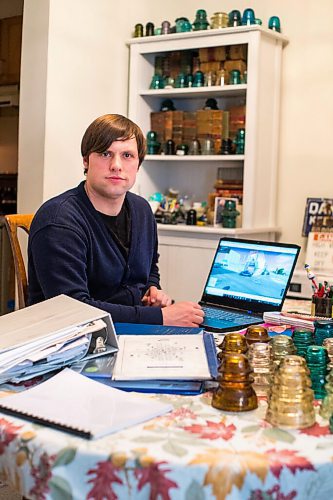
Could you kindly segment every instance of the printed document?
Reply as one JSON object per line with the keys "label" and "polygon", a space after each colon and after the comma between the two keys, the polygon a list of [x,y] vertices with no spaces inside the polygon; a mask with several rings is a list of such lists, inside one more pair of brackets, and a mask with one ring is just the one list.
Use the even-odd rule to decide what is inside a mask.
{"label": "printed document", "polygon": [[198,334],[196,335],[121,335],[118,340],[119,344],[119,349],[113,373],[113,380],[210,380],[211,376],[204,343],[203,335]]}

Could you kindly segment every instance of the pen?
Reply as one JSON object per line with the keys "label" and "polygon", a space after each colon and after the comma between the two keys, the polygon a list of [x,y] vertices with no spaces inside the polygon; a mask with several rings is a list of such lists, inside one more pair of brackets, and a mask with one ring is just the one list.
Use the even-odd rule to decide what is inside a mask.
{"label": "pen", "polygon": [[318,286],[315,280],[316,276],[315,275],[311,270],[309,265],[307,264],[305,264],[304,267],[307,273],[308,280],[309,279],[312,283],[312,288],[314,293],[318,292]]}

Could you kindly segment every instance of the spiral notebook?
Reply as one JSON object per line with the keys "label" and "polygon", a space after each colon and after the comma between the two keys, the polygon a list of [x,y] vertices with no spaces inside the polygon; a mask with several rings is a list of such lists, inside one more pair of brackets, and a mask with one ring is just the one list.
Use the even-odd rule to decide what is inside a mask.
{"label": "spiral notebook", "polygon": [[128,393],[106,386],[66,368],[56,375],[44,382],[23,392],[12,395],[2,399],[0,403],[0,411],[4,413],[63,431],[72,433],[85,438],[92,439],[99,438],[151,419],[166,413],[173,409],[171,405],[158,402],[151,398]]}

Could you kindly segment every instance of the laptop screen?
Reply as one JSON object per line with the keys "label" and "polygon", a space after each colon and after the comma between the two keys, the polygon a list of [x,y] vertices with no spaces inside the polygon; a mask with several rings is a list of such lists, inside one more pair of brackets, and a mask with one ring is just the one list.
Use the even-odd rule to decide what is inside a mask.
{"label": "laptop screen", "polygon": [[221,238],[212,265],[204,290],[202,301],[218,305],[224,305],[254,312],[261,312],[281,309],[285,298],[300,249],[298,245],[235,239]]}

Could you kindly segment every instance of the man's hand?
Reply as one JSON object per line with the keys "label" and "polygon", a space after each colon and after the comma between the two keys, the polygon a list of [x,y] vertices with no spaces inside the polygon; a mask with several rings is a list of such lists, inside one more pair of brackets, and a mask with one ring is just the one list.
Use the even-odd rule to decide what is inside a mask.
{"label": "man's hand", "polygon": [[196,327],[200,325],[203,321],[204,313],[200,305],[196,303],[192,302],[180,302],[164,308],[162,311],[163,321],[163,325],[177,326],[192,327]]}
{"label": "man's hand", "polygon": [[151,286],[147,291],[142,300],[143,305],[152,306],[162,307],[163,308],[172,304],[172,301],[170,297],[165,293],[161,290],[154,286]]}

